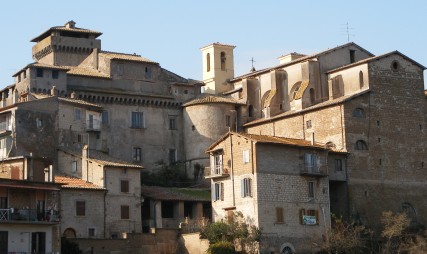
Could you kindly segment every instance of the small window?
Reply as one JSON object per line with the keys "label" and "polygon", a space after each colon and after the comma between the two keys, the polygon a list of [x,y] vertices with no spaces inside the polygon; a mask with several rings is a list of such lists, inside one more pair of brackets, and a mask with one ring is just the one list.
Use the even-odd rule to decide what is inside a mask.
{"label": "small window", "polygon": [[20,73],[17,77],[17,81],[18,83],[21,82],[21,78]]}
{"label": "small window", "polygon": [[77,161],[72,161],[71,164],[71,171],[72,173],[76,173],[77,171]]}
{"label": "small window", "polygon": [[310,198],[314,198],[315,196],[314,186],[314,182],[310,181],[309,183],[308,181],[308,197]]}
{"label": "small window", "polygon": [[217,182],[219,183],[214,183],[212,187],[212,200],[215,201],[223,201],[224,199],[224,184],[221,182]]}
{"label": "small window", "polygon": [[176,116],[169,116],[169,130],[175,130],[177,129],[177,125],[176,120],[177,122]]}
{"label": "small window", "polygon": [[152,79],[152,72],[151,67],[145,67],[145,79],[150,80]]}
{"label": "small window", "polygon": [[23,71],[23,79],[26,79],[26,71],[27,70]]}
{"label": "small window", "polygon": [[169,149],[169,163],[170,165],[176,163],[177,159],[177,154],[176,149]]}
{"label": "small window", "polygon": [[192,125],[192,131],[195,131],[196,127],[195,129],[195,125]]}
{"label": "small window", "polygon": [[101,114],[102,120],[102,124],[107,125],[109,122],[109,112],[107,111],[102,111],[102,116]]}
{"label": "small window", "polygon": [[283,208],[281,207],[276,207],[276,223],[284,223],[284,219]]}
{"label": "small window", "polygon": [[342,171],[343,167],[342,169],[342,160],[340,159],[335,159],[335,171]]}
{"label": "small window", "polygon": [[357,51],[353,50],[350,50],[350,63],[354,63],[355,61],[355,52]]}
{"label": "small window", "polygon": [[127,180],[121,180],[121,192],[124,193],[129,193],[129,181]]}
{"label": "small window", "polygon": [[211,167],[212,175],[222,175],[223,171],[223,155],[219,153],[215,153],[211,158],[212,158],[211,163]]}
{"label": "small window", "polygon": [[88,236],[91,237],[95,237],[95,228],[88,228]]}
{"label": "small window", "polygon": [[250,159],[250,151],[248,150],[244,150],[243,153],[243,163],[245,164],[249,163]]}
{"label": "small window", "polygon": [[42,128],[43,126],[43,120],[39,118],[36,119],[36,124],[37,128]]}
{"label": "small window", "polygon": [[133,150],[133,161],[136,162],[141,162],[141,148],[138,147],[134,147]]}
{"label": "small window", "polygon": [[76,216],[85,216],[85,201],[76,201]]}
{"label": "small window", "polygon": [[122,205],[121,208],[121,219],[128,219],[130,218],[129,213],[129,206],[127,205]]}
{"label": "small window", "polygon": [[363,73],[361,70],[359,73],[359,84],[360,88],[363,88],[364,84],[364,78]]}
{"label": "small window", "polygon": [[39,68],[37,68],[36,71],[36,77],[43,77],[43,69]]}
{"label": "small window", "polygon": [[81,109],[77,108],[76,107],[74,112],[75,114],[75,120],[81,120]]}
{"label": "small window", "polygon": [[52,78],[54,79],[58,79],[59,75],[59,74],[58,70],[52,70]]}
{"label": "small window", "polygon": [[355,117],[360,118],[364,118],[365,116],[364,110],[361,108],[358,108],[354,109],[352,114],[354,118]]}
{"label": "small window", "polygon": [[230,127],[231,125],[231,116],[229,115],[224,116],[227,118],[225,118],[226,126],[226,127]]}
{"label": "small window", "polygon": [[225,52],[221,52],[220,55],[221,66],[221,70],[224,71],[226,70],[226,56]]}
{"label": "small window", "polygon": [[117,72],[119,76],[122,76],[124,72],[124,67],[123,63],[118,63],[117,68]]}
{"label": "small window", "polygon": [[361,140],[359,140],[356,142],[355,149],[358,150],[368,150],[368,147],[365,141]]}
{"label": "small window", "polygon": [[394,71],[398,71],[400,67],[400,66],[399,62],[395,61],[393,61],[391,65],[391,69]]}
{"label": "small window", "polygon": [[188,94],[188,90],[184,90],[184,94]]}
{"label": "small window", "polygon": [[310,100],[311,104],[314,104],[315,102],[315,92],[313,88],[312,87],[309,91],[310,96]]}
{"label": "small window", "polygon": [[143,112],[132,112],[131,117],[131,128],[141,129],[144,128],[144,117]]}
{"label": "small window", "polygon": [[211,67],[210,66],[210,53],[207,53],[206,57],[207,67],[207,72],[210,72]]}
{"label": "small window", "polygon": [[245,178],[241,180],[241,197],[252,197],[252,179],[250,178]]}
{"label": "small window", "polygon": [[308,129],[312,128],[312,124],[311,120],[307,120],[309,121],[306,121],[306,128]]}

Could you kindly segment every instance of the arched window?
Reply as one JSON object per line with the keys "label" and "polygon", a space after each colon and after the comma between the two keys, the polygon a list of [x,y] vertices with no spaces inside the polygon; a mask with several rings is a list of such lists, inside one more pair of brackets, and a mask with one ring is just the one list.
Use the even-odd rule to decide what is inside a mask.
{"label": "arched window", "polygon": [[314,104],[315,102],[315,92],[313,88],[310,88],[309,92],[310,96],[310,100],[311,104]]}
{"label": "arched window", "polygon": [[361,108],[356,108],[355,110],[354,108],[353,114],[352,112],[353,117],[362,118],[366,117],[365,116],[364,110]]}
{"label": "arched window", "polygon": [[363,73],[361,70],[359,73],[359,84],[360,88],[363,88],[364,84],[364,80]]}
{"label": "arched window", "polygon": [[221,70],[224,71],[226,70],[226,56],[225,52],[221,52],[220,54],[221,66]]}
{"label": "arched window", "polygon": [[76,238],[76,231],[72,228],[68,228],[64,230],[63,237],[68,238]]}
{"label": "arched window", "polygon": [[207,72],[210,72],[210,53],[207,53],[206,57],[207,67]]}
{"label": "arched window", "polygon": [[254,109],[252,105],[249,105],[249,109],[248,110],[249,112],[248,113],[249,117],[253,117],[254,113]]}
{"label": "arched window", "polygon": [[356,142],[355,149],[358,150],[368,150],[368,147],[365,141],[361,140],[359,140]]}

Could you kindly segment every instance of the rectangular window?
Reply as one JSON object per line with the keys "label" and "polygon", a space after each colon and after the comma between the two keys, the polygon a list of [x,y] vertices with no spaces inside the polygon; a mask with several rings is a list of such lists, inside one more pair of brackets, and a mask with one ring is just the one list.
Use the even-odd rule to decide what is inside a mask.
{"label": "rectangular window", "polygon": [[77,161],[72,161],[71,164],[71,172],[73,173],[77,172]]}
{"label": "rectangular window", "polygon": [[215,154],[210,158],[212,158],[211,165],[211,174],[214,175],[222,175],[223,172],[222,168],[223,169],[222,159],[223,155],[221,154]]}
{"label": "rectangular window", "polygon": [[95,228],[88,228],[88,236],[91,237],[95,237]]}
{"label": "rectangular window", "polygon": [[231,116],[230,115],[226,115],[226,120],[225,118],[226,122],[226,127],[231,127]]}
{"label": "rectangular window", "polygon": [[309,183],[308,181],[308,196],[309,198],[313,198],[315,197],[314,188],[314,182],[310,181]]}
{"label": "rectangular window", "polygon": [[37,68],[36,71],[36,77],[43,77],[43,69],[39,68]]}
{"label": "rectangular window", "polygon": [[177,160],[177,156],[176,149],[169,149],[169,164],[174,164]]}
{"label": "rectangular window", "polygon": [[146,67],[145,70],[145,79],[150,80],[152,79],[152,72],[151,67]]}
{"label": "rectangular window", "polygon": [[355,52],[357,51],[353,50],[350,50],[350,63],[354,63],[355,61]]}
{"label": "rectangular window", "polygon": [[169,116],[169,129],[172,130],[176,130],[177,128],[176,120],[176,116]]}
{"label": "rectangular window", "polygon": [[102,116],[101,114],[102,120],[102,124],[107,125],[109,122],[109,112],[107,111],[102,111]]}
{"label": "rectangular window", "polygon": [[18,83],[21,82],[21,76],[19,74],[17,77],[17,81]]}
{"label": "rectangular window", "polygon": [[124,67],[123,63],[119,63],[117,66],[118,75],[121,76],[123,75],[124,71]]}
{"label": "rectangular window", "polygon": [[81,120],[81,109],[77,108],[76,107],[74,111],[75,115],[75,120]]}
{"label": "rectangular window", "polygon": [[284,223],[283,207],[282,209],[282,207],[276,207],[276,223]]}
{"label": "rectangular window", "polygon": [[122,205],[121,208],[121,219],[129,219],[130,215],[129,217],[129,206],[127,205]]}
{"label": "rectangular window", "polygon": [[26,79],[26,71],[27,70],[23,71],[23,79]]}
{"label": "rectangular window", "polygon": [[306,153],[305,156],[305,160],[304,164],[305,168],[305,172],[314,172],[315,168],[316,159],[316,155],[314,154]]}
{"label": "rectangular window", "polygon": [[319,224],[318,219],[318,211],[316,210],[311,209],[311,210],[300,209],[299,213],[300,215],[300,223],[304,225],[317,225]]}
{"label": "rectangular window", "polygon": [[306,128],[308,129],[312,128],[312,125],[311,120],[307,120],[309,121],[306,121]]}
{"label": "rectangular window", "polygon": [[142,161],[141,156],[141,148],[137,147],[134,147],[133,150],[133,161],[137,162],[141,162]]}
{"label": "rectangular window", "polygon": [[241,180],[241,197],[252,197],[252,179],[250,178],[245,178]]}
{"label": "rectangular window", "polygon": [[58,79],[59,75],[59,74],[58,70],[52,70],[52,78],[54,79]]}
{"label": "rectangular window", "polygon": [[43,126],[43,120],[39,118],[36,118],[36,124],[37,128],[42,128]]}
{"label": "rectangular window", "polygon": [[144,128],[144,121],[143,112],[132,112],[131,117],[131,128],[135,128],[140,129]]}
{"label": "rectangular window", "polygon": [[212,200],[215,201],[223,201],[224,199],[224,184],[221,182],[217,182],[219,183],[214,183],[212,187]]}
{"label": "rectangular window", "polygon": [[249,150],[244,150],[243,153],[243,163],[245,164],[249,163],[250,158],[250,154]]}
{"label": "rectangular window", "polygon": [[0,209],[7,209],[8,207],[8,202],[7,197],[0,197]]}
{"label": "rectangular window", "polygon": [[340,159],[335,159],[335,171],[342,171],[342,160]]}
{"label": "rectangular window", "polygon": [[129,191],[129,181],[127,180],[121,180],[121,192],[124,193],[128,193]]}
{"label": "rectangular window", "polygon": [[85,201],[76,201],[76,216],[85,216]]}

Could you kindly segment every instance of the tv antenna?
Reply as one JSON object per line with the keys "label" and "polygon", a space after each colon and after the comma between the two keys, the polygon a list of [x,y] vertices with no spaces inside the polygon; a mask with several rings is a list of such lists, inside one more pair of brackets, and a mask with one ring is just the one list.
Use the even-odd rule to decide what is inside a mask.
{"label": "tv antenna", "polygon": [[352,29],[353,30],[355,29],[351,27],[350,26],[348,22],[345,22],[347,23],[342,26],[344,26],[344,30],[345,34],[347,37],[347,42],[350,42],[350,36],[354,36],[354,34],[350,33]]}

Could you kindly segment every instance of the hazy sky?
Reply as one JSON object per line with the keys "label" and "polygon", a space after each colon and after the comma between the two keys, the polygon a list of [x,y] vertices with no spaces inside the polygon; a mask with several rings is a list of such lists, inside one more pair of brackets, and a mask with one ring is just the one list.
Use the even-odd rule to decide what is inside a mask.
{"label": "hazy sky", "polygon": [[53,26],[63,25],[73,19],[78,27],[96,30],[104,33],[100,37],[103,50],[140,54],[161,64],[161,66],[186,78],[202,79],[202,60],[199,48],[216,41],[237,46],[234,52],[236,76],[248,72],[251,66],[250,59],[254,57],[256,70],[278,64],[277,56],[287,53],[294,52],[310,54],[347,43],[345,24],[349,23],[351,40],[376,55],[397,50],[427,67],[427,0],[407,1],[343,1],[309,1],[299,0],[287,1],[217,0],[213,1],[191,0],[169,1],[164,0],[138,1],[96,1],[82,0],[64,1],[40,0],[38,1],[5,1],[1,3],[0,16],[1,45],[0,50],[0,88],[4,87],[13,83],[12,75],[27,64],[33,62],[31,58],[31,40]]}

